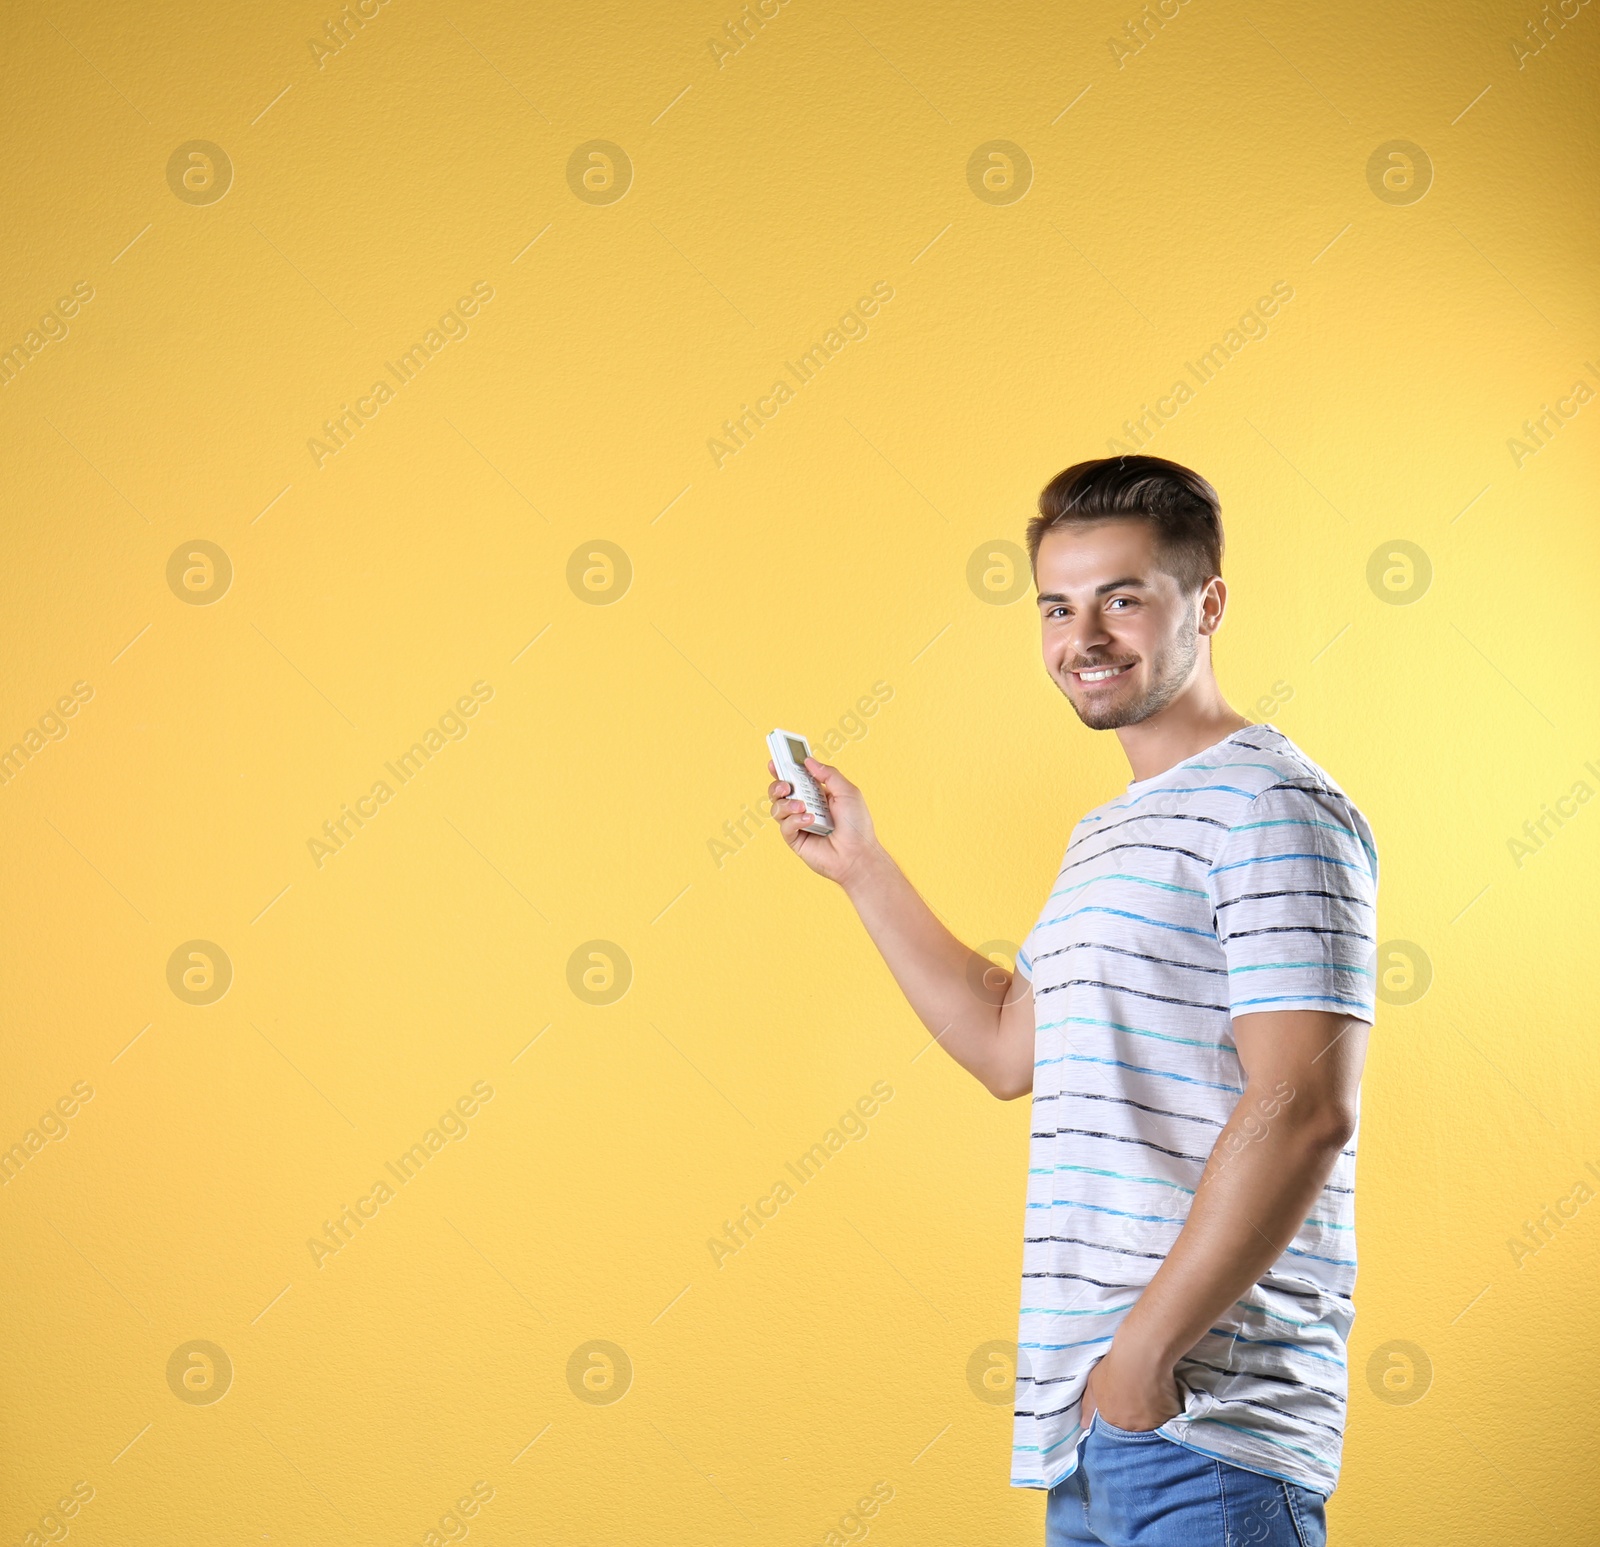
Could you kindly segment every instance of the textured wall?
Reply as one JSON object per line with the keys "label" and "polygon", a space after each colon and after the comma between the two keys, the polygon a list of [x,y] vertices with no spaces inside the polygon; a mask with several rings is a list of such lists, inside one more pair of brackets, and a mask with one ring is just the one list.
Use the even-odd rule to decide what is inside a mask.
{"label": "textured wall", "polygon": [[[1015,1336],[1027,1103],[997,1104],[926,1040],[840,896],[802,870],[759,814],[767,728],[804,728],[866,789],[887,842],[953,929],[1003,955],[1033,921],[1073,819],[1128,778],[1115,741],[1084,732],[1039,669],[1032,604],[1007,569],[1039,485],[1067,462],[1136,444],[1199,466],[1223,493],[1233,608],[1217,649],[1225,691],[1325,763],[1372,818],[1383,856],[1384,1002],[1364,1088],[1359,1292],[1344,1479],[1330,1509],[1336,1543],[1573,1543],[1592,1527],[1600,1161],[1591,951],[1597,850],[1595,103],[1600,4],[1409,7],[1170,0],[1159,10],[769,0],[759,29],[719,4],[565,9],[375,0],[358,30],[327,5],[117,7],[65,0],[0,20],[6,199],[0,409],[4,441],[4,1092],[3,1541],[354,1542],[821,1543],[829,1530],[901,1544],[1040,1541],[1043,1495],[1009,1489],[1005,1342]],[[712,1242],[760,1199],[771,1214],[736,1250]],[[786,1167],[820,1141],[827,1165],[802,1183]],[[864,1100],[861,1133],[827,1137]]]}

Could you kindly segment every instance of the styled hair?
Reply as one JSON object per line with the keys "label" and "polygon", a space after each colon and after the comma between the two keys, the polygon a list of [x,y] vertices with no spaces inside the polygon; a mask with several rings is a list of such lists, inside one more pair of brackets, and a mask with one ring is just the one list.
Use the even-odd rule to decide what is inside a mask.
{"label": "styled hair", "polygon": [[1167,460],[1149,456],[1125,455],[1076,463],[1055,476],[1039,494],[1038,514],[1029,521],[1025,540],[1031,568],[1035,568],[1041,540],[1048,532],[1072,524],[1089,524],[1115,518],[1144,519],[1156,527],[1158,563],[1177,580],[1185,594],[1195,592],[1221,570],[1224,541],[1219,497],[1210,483],[1192,470]]}

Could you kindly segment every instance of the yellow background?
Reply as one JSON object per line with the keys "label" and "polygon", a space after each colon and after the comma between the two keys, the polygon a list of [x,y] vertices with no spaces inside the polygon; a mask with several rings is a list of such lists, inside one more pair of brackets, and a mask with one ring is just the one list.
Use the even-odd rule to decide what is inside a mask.
{"label": "yellow background", "polygon": [[[1432,964],[1424,997],[1382,1007],[1363,1092],[1359,1278],[1344,1477],[1329,1510],[1337,1544],[1593,1540],[1596,1204],[1519,1265],[1507,1242],[1600,1162],[1591,952],[1600,813],[1585,804],[1519,867],[1507,842],[1582,779],[1597,791],[1595,401],[1519,460],[1507,442],[1596,366],[1594,4],[1534,53],[1511,0],[1460,8],[1187,2],[1134,53],[1118,5],[941,8],[787,0],[737,54],[710,47],[735,12],[715,4],[568,9],[390,0],[337,53],[312,51],[335,8],[59,4],[0,21],[7,210],[1,350],[81,281],[94,298],[3,387],[5,746],[82,681],[94,694],[1,788],[6,1006],[2,1149],[83,1079],[96,1093],[3,1187],[3,1541],[20,1540],[77,1480],[95,1491],[69,1525],[83,1543],[417,1542],[479,1480],[495,1495],[467,1525],[484,1542],[819,1542],[877,1481],[894,1492],[869,1527],[884,1544],[1041,1541],[1044,1495],[1007,1487],[1011,1414],[968,1386],[973,1351],[1015,1337],[1028,1107],[993,1101],[928,1043],[845,904],[754,821],[731,854],[711,846],[765,791],[763,733],[778,723],[823,739],[878,682],[893,693],[836,760],[865,788],[889,848],[963,939],[1014,943],[1030,928],[1074,819],[1129,777],[1114,739],[1084,732],[1039,668],[1031,599],[996,606],[967,583],[970,555],[1019,538],[1039,487],[1066,463],[1098,454],[1276,281],[1294,298],[1149,444],[1208,475],[1223,496],[1232,605],[1217,651],[1224,690],[1322,761],[1370,816],[1382,851],[1381,932]],[[720,1268],[706,1244],[879,1079],[895,1094],[845,1150]],[[894,290],[869,327],[719,467],[706,443],[878,281]],[[471,325],[320,467],[306,443],[479,281],[494,291]],[[319,869],[307,842],[478,681],[493,694],[453,741]],[[307,1243],[480,1079],[495,1095],[342,1250],[317,1264]],[[168,988],[168,958],[196,938],[221,946],[235,975],[219,1002],[190,1005]],[[569,987],[568,959],[595,939],[620,945],[634,976],[620,1001],[590,1005]],[[567,161],[592,139],[625,149],[632,185],[608,205],[575,196]],[[624,1349],[633,1373],[620,1402],[579,1401],[567,1361],[594,1339]],[[1032,180],[1011,204],[975,197],[966,164],[991,139],[1023,147]],[[232,184],[210,204],[175,196],[168,158],[196,139],[226,151]],[[200,538],[227,554],[232,584],[206,606],[179,600],[166,566]],[[1404,204],[1374,194],[1368,159],[1394,139],[1425,149],[1426,195]],[[232,1361],[222,1401],[179,1401],[167,1361],[197,1339]],[[1402,540],[1429,557],[1426,593],[1384,597],[1367,566]],[[603,539],[627,555],[627,591],[583,597],[567,565]],[[1367,1364],[1394,1341],[1426,1352],[1402,1401],[1380,1401]]]}

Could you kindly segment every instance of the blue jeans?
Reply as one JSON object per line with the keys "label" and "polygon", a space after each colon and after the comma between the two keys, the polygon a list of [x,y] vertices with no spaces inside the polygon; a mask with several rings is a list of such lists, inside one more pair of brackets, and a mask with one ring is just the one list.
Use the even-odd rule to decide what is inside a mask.
{"label": "blue jeans", "polygon": [[1323,1496],[1303,1487],[1223,1462],[1177,1444],[1155,1431],[1127,1431],[1110,1424],[1097,1412],[1081,1445],[1078,1470],[1048,1492],[1046,1522],[1046,1547],[1093,1544],[1097,1547],[1327,1547]]}

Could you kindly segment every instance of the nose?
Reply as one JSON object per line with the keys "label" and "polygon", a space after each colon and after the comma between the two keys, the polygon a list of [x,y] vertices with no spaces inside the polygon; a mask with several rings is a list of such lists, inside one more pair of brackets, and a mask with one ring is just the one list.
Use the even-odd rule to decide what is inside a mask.
{"label": "nose", "polygon": [[1064,644],[1064,659],[1070,662],[1083,660],[1110,643],[1111,637],[1098,611],[1089,610],[1080,613],[1073,619],[1066,633]]}

